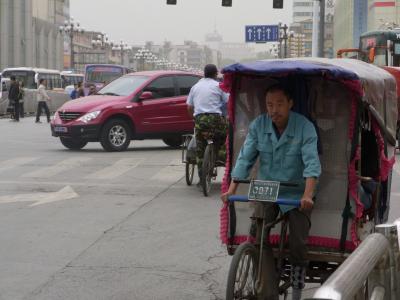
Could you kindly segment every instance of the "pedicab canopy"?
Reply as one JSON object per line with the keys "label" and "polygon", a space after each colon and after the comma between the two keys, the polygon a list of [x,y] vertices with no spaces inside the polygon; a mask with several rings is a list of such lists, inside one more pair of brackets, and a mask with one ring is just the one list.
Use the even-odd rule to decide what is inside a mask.
{"label": "pedicab canopy", "polygon": [[[322,172],[319,182],[315,205],[312,215],[309,245],[335,251],[352,251],[373,227],[374,222],[383,222],[387,220],[390,196],[390,175],[394,162],[394,148],[396,141],[396,124],[398,119],[396,81],[388,72],[371,64],[349,59],[323,59],[305,58],[301,59],[269,60],[259,61],[251,63],[230,65],[223,69],[224,81],[220,84],[223,90],[230,93],[229,108],[229,120],[231,124],[227,146],[227,167],[222,189],[226,192],[230,181],[230,173],[247,133],[250,122],[265,111],[265,91],[269,86],[278,83],[286,87],[292,96],[295,104],[293,110],[306,116],[315,126],[319,139],[319,149]],[[251,216],[254,210],[254,204],[249,203],[224,204],[221,213],[221,240],[229,246],[240,244],[248,239],[248,232]],[[273,243],[278,241],[278,229],[269,237]],[[242,184],[238,193],[246,195],[248,186]],[[250,176],[255,179],[258,162]]]}

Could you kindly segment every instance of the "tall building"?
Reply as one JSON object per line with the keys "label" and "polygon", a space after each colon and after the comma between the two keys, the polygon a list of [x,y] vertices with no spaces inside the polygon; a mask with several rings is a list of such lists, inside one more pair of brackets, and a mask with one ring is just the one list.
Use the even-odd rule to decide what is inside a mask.
{"label": "tall building", "polygon": [[358,48],[360,35],[368,30],[368,19],[370,18],[369,13],[370,8],[369,5],[369,0],[356,0],[352,1],[344,0],[336,0],[334,26],[334,46],[335,52],[340,49],[351,48]]}
{"label": "tall building", "polygon": [[224,42],[222,37],[215,28],[214,32],[210,33],[205,36],[205,43],[210,49],[214,50],[218,57],[217,61],[221,62],[223,58],[224,59],[229,59],[238,62],[245,59],[255,59],[256,55],[254,47],[251,45],[244,43]]}
{"label": "tall building", "polygon": [[1,42],[0,53],[0,70],[9,67],[38,67],[54,69],[62,69],[63,65],[63,36],[59,31],[59,27],[69,15],[69,0],[0,0],[0,38]]}
{"label": "tall building", "polygon": [[[314,6],[315,0],[293,0],[293,22],[290,26],[290,30],[294,32],[295,35],[304,35],[304,38],[302,38],[302,43],[304,47],[304,51],[296,51],[296,53],[301,53],[308,57],[312,55],[312,47],[313,25],[313,16]],[[326,0],[325,17],[324,51],[324,57],[333,57],[333,29],[334,7],[334,0]]]}
{"label": "tall building", "polygon": [[398,27],[400,24],[400,0],[385,1],[379,0],[381,1],[373,0],[365,0],[368,5],[368,31],[380,29],[385,29],[390,26]]}
{"label": "tall building", "polygon": [[313,18],[313,6],[314,0],[293,0],[293,23],[299,23]]}

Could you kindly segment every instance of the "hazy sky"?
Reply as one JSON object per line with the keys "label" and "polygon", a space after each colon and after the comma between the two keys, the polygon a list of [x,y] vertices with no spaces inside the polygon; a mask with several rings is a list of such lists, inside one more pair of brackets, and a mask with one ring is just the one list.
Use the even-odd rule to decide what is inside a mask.
{"label": "hazy sky", "polygon": [[127,43],[133,45],[142,44],[146,41],[152,41],[156,43],[161,43],[165,40],[169,40],[175,43],[182,43],[187,39],[203,43],[205,34],[214,30],[214,24],[216,24],[217,30],[223,37],[225,42],[244,42],[244,25],[261,25],[276,24],[280,21],[290,24],[292,17],[292,0],[284,0],[284,10],[272,10],[272,0],[233,0],[233,7],[221,7],[221,0],[177,0],[178,5],[166,5],[166,0],[70,0],[71,6],[71,14],[86,30],[97,30],[106,32],[112,40],[117,41],[123,40]]}

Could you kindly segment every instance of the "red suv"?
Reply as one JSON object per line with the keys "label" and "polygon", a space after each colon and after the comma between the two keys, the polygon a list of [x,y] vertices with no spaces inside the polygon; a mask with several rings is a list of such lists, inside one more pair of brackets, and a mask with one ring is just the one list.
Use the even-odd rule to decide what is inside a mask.
{"label": "red suv", "polygon": [[119,78],[104,87],[95,95],[69,101],[62,106],[56,113],[51,125],[52,135],[60,138],[61,143],[67,148],[75,150],[81,149],[89,142],[100,142],[106,151],[125,151],[132,140],[153,139],[162,139],[168,146],[177,147],[181,144],[181,135],[193,132],[194,122],[187,113],[186,100],[191,88],[201,77],[192,73],[173,71],[150,71],[132,73]]}

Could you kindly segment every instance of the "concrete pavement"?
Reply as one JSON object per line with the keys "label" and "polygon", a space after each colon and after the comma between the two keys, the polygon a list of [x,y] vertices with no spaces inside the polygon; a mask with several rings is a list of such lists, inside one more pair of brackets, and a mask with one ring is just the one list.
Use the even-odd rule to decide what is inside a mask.
{"label": "concrete pavement", "polygon": [[[122,153],[106,153],[98,143],[89,144],[83,151],[74,152],[64,149],[58,140],[50,136],[50,130],[48,124],[34,124],[33,118],[26,118],[19,124],[0,119],[0,299],[200,299],[223,299],[230,260],[219,240],[219,186],[215,187],[212,197],[204,198],[196,187],[187,187],[184,181],[184,169],[180,161],[180,152],[167,147],[160,141],[133,141],[129,151]],[[393,176],[393,187],[391,219],[400,216],[399,168]],[[47,198],[47,202],[35,205],[34,195]]]}

